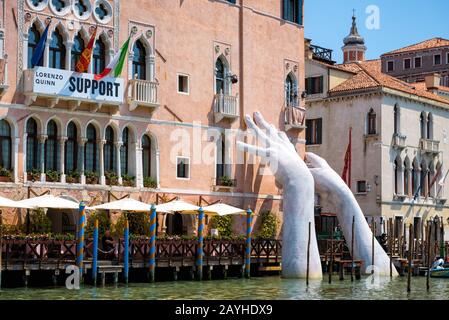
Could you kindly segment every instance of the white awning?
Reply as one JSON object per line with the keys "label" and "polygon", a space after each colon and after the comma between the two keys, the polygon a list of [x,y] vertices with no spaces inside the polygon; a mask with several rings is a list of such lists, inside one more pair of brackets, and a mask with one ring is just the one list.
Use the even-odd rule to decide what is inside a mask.
{"label": "white awning", "polygon": [[232,215],[241,214],[245,214],[246,212],[245,210],[235,207],[222,203],[217,203],[203,208],[203,210],[207,213],[218,214],[219,216]]}
{"label": "white awning", "polygon": [[197,213],[199,209],[199,207],[190,203],[186,202],[182,200],[175,200],[162,204],[156,206],[156,211],[159,212],[171,213],[175,212],[190,213]]}
{"label": "white awning", "polygon": [[123,211],[144,212],[150,212],[151,208],[151,204],[147,204],[130,198],[125,198],[120,200],[119,200],[99,205],[89,208],[91,210],[116,210]]}
{"label": "white awning", "polygon": [[30,208],[35,209],[41,208],[64,209],[79,209],[79,203],[59,197],[51,195],[44,195],[42,196],[36,197],[18,201],[19,205],[24,205]]}
{"label": "white awning", "polygon": [[31,208],[27,206],[23,204],[22,204],[18,201],[11,200],[3,197],[0,197],[0,207],[3,208],[24,208],[28,209]]}

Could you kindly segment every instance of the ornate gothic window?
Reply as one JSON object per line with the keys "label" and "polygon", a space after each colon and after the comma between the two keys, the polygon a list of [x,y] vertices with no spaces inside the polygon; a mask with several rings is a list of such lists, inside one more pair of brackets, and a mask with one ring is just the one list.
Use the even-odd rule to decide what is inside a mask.
{"label": "ornate gothic window", "polygon": [[122,136],[122,143],[123,143],[120,150],[121,170],[122,175],[126,174],[126,176],[129,172],[129,130],[127,126],[123,131]]}
{"label": "ornate gothic window", "polygon": [[140,40],[138,40],[135,44],[133,49],[132,74],[133,78],[142,80],[146,80],[146,51],[144,46]]}
{"label": "ornate gothic window", "polygon": [[152,151],[151,140],[149,136],[145,134],[142,138],[142,149],[143,169],[143,176],[146,177],[151,177],[151,155]]}
{"label": "ornate gothic window", "polygon": [[84,49],[85,49],[85,44],[83,39],[80,34],[77,34],[74,40],[71,52],[71,70],[74,71],[76,70],[76,65],[78,62]]}
{"label": "ornate gothic window", "polygon": [[77,128],[74,122],[69,122],[67,129],[67,138],[65,152],[65,169],[67,173],[77,170],[78,150],[78,137]]}
{"label": "ornate gothic window", "polygon": [[59,30],[57,28],[53,33],[52,38],[50,43],[49,54],[49,66],[50,68],[61,69],[65,69],[65,65],[66,49],[64,43],[63,38]]}
{"label": "ornate gothic window", "polygon": [[104,147],[104,168],[105,172],[115,171],[114,170],[114,132],[111,126],[106,127],[105,138],[106,141]]}
{"label": "ornate gothic window", "polygon": [[34,169],[38,169],[39,150],[38,133],[36,120],[31,118],[27,121],[26,130],[27,136],[26,147],[26,151],[27,173]]}
{"label": "ornate gothic window", "polygon": [[[30,29],[29,28],[28,41],[28,54],[27,52],[28,63],[27,61],[28,68],[32,68],[32,58],[36,49],[37,45],[40,40],[40,33],[37,28],[35,24],[34,23]],[[38,64],[38,66],[42,66],[43,65],[43,61],[41,58],[41,60]]]}
{"label": "ornate gothic window", "polygon": [[56,122],[52,120],[47,124],[47,138],[45,141],[45,171],[52,170],[56,171],[58,168],[58,132]]}
{"label": "ornate gothic window", "polygon": [[10,170],[12,166],[11,165],[11,151],[12,145],[11,140],[12,142],[11,135],[11,129],[9,123],[5,120],[0,120],[0,166],[5,169]]}
{"label": "ornate gothic window", "polygon": [[85,171],[96,172],[97,170],[97,131],[93,124],[88,124],[86,135],[87,141],[85,145]]}
{"label": "ornate gothic window", "polygon": [[106,47],[101,37],[96,41],[93,52],[93,72],[94,74],[98,74],[102,73],[105,68],[106,64]]}

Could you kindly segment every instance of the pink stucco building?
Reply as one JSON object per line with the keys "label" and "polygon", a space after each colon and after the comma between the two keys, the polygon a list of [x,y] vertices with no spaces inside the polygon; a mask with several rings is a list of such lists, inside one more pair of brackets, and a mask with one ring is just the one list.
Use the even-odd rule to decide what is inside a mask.
{"label": "pink stucco building", "polygon": [[[177,197],[204,205],[218,200],[241,207],[251,206],[257,213],[264,209],[280,213],[281,195],[272,176],[260,174],[263,163],[251,164],[245,155],[242,164],[236,164],[235,138],[231,137],[225,142],[215,136],[222,137],[227,129],[245,129],[243,116],[259,109],[269,121],[286,130],[299,151],[303,151],[304,128],[303,124],[304,58],[303,1],[215,0],[144,0],[121,1],[117,0],[16,0],[2,1],[0,51],[1,65],[0,137],[2,145],[1,164],[5,177],[1,177],[0,194],[16,200],[47,191],[91,204],[95,204],[128,194],[149,203]],[[101,72],[129,36],[130,41],[129,51],[121,77],[104,79],[105,83],[94,83],[93,74]],[[88,75],[71,71],[98,25],[93,56]],[[31,57],[51,18],[42,66],[31,67]],[[2,214],[4,223],[21,223],[22,216],[6,211]],[[69,219],[54,222],[58,232],[74,221]],[[160,228],[172,228],[173,221],[160,216]],[[183,218],[184,232],[192,232],[187,218]],[[176,148],[183,138],[189,148]],[[199,141],[202,157],[197,151]]]}

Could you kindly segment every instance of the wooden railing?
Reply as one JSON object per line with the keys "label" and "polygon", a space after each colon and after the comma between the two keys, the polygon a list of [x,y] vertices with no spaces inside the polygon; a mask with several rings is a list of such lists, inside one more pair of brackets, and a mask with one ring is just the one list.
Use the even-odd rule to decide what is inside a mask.
{"label": "wooden railing", "polygon": [[238,103],[238,97],[236,96],[232,96],[221,93],[215,95],[214,102],[214,111],[216,114],[220,114],[225,117],[232,117],[234,118],[239,116]]}
{"label": "wooden railing", "polygon": [[131,87],[131,94],[130,99],[131,109],[135,108],[140,105],[149,106],[156,106],[158,103],[158,84],[157,82],[135,79],[129,80],[129,84]]}
{"label": "wooden railing", "polygon": [[[3,239],[1,250],[2,254],[3,266],[7,268],[12,265],[43,264],[75,263],[76,255],[76,241],[72,240],[23,240]],[[156,240],[156,262],[166,262],[169,266],[174,263],[193,264],[196,258],[198,242],[194,240]],[[245,240],[205,240],[203,249],[205,265],[212,262],[220,263],[226,260],[229,263],[243,263],[245,251]],[[281,240],[268,240],[257,239],[252,241],[252,257],[258,262],[281,262]],[[130,240],[130,262],[148,262],[150,249],[149,240]],[[124,241],[120,238],[113,253],[106,254],[100,250],[99,260],[106,260],[119,263],[123,261]],[[89,261],[92,257],[92,240],[87,238],[85,248],[84,259]]]}

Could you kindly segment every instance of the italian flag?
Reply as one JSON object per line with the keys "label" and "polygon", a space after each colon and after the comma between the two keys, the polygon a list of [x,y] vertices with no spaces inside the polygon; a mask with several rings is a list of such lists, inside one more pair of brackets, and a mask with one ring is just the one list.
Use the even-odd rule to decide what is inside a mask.
{"label": "italian flag", "polygon": [[95,74],[94,79],[96,80],[100,80],[112,73],[112,76],[118,78],[121,74],[122,70],[125,63],[126,56],[128,52],[129,43],[130,41],[130,36],[124,44],[123,44],[121,48],[101,74]]}

